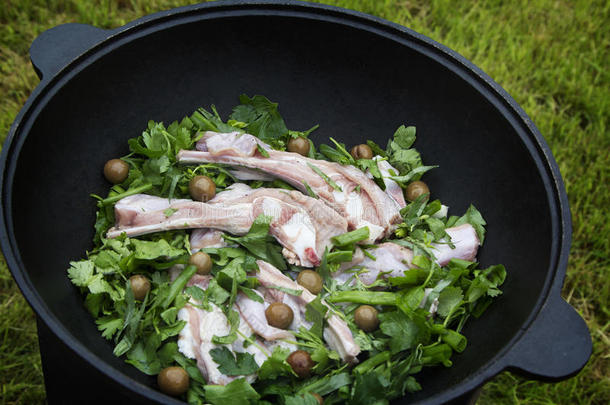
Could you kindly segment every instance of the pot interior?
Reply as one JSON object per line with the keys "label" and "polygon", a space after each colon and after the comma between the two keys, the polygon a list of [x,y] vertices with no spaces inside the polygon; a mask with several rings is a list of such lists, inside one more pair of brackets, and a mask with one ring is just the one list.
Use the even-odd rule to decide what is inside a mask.
{"label": "pot interior", "polygon": [[16,241],[26,273],[39,296],[70,333],[114,369],[153,387],[153,380],[113,356],[111,344],[104,340],[84,307],[82,297],[66,276],[69,261],[81,259],[92,245],[95,202],[88,194],[104,194],[108,187],[101,173],[105,160],[127,154],[127,139],[140,134],[149,119],[169,123],[193,112],[198,107],[214,104],[225,118],[240,94],[262,94],[277,102],[289,128],[303,130],[320,123],[312,137],[317,144],[331,136],[350,145],[371,139],[383,146],[400,124],[417,126],[417,143],[425,164],[441,165],[424,176],[433,196],[450,206],[450,214],[461,216],[472,202],[483,214],[488,223],[487,237],[478,257],[483,266],[503,262],[509,273],[501,296],[479,320],[471,320],[464,332],[470,343],[464,354],[454,356],[454,367],[427,369],[418,379],[424,388],[411,399],[424,399],[464,382],[492,359],[517,334],[536,304],[550,271],[550,259],[553,237],[548,197],[541,174],[519,133],[496,107],[455,72],[410,47],[372,33],[336,23],[299,18],[261,15],[194,21],[155,32],[122,45],[83,69],[54,93],[31,118],[32,125],[20,151],[12,191],[13,222]]}

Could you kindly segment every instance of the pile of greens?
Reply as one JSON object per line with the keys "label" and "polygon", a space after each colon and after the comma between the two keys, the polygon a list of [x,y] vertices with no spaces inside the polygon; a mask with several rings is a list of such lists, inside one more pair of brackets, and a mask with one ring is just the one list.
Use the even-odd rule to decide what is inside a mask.
{"label": "pile of greens", "polygon": [[[212,350],[211,355],[222,373],[231,376],[257,374],[257,381],[251,385],[242,377],[225,386],[207,385],[195,363],[178,351],[176,339],[186,322],[177,319],[177,312],[193,297],[205,311],[215,304],[224,311],[232,328],[227,336],[215,336],[213,342],[219,344],[233,343],[238,337],[239,316],[233,307],[237,292],[242,292],[252,299],[261,300],[253,291],[259,282],[246,274],[257,270],[256,259],[263,259],[282,270],[301,271],[300,267],[287,264],[281,254],[281,248],[268,233],[271,217],[259,216],[246,236],[225,236],[238,247],[203,249],[213,258],[212,281],[205,291],[196,286],[185,287],[195,270],[195,266],[187,266],[173,282],[167,270],[177,264],[186,265],[190,256],[189,235],[184,231],[172,231],[132,238],[105,239],[104,234],[114,223],[114,203],[126,196],[142,193],[171,198],[188,198],[188,181],[197,175],[208,175],[220,191],[237,181],[221,164],[206,164],[195,166],[180,165],[175,161],[179,149],[191,149],[204,131],[249,132],[278,150],[285,150],[289,139],[300,136],[306,138],[317,126],[305,131],[289,131],[278,111],[278,105],[261,96],[243,96],[225,122],[213,106],[210,111],[199,109],[190,116],[166,126],[151,121],[142,135],[129,140],[130,154],[122,158],[130,167],[129,177],[122,183],[111,187],[106,197],[93,196],[98,200],[94,244],[86,259],[69,263],[68,277],[85,294],[85,305],[94,318],[102,336],[114,343],[114,353],[146,374],[156,375],[165,367],[178,364],[186,370],[191,380],[185,399],[192,404],[242,404],[255,403],[318,404],[312,392],[322,395],[326,404],[345,402],[356,404],[383,403],[421,388],[414,376],[424,367],[437,365],[452,366],[451,354],[465,350],[467,339],[460,332],[470,316],[479,317],[497,295],[507,273],[501,264],[480,270],[477,263],[454,259],[442,268],[434,262],[430,244],[449,239],[446,228],[465,223],[473,225],[482,244],[485,221],[473,205],[460,217],[438,215],[443,210],[440,201],[421,196],[401,210],[403,220],[391,241],[414,250],[414,267],[399,277],[380,278],[369,287],[360,281],[356,270],[354,283],[339,284],[331,276],[342,263],[352,259],[356,243],[368,237],[368,228],[363,228],[333,238],[333,249],[326,251],[317,270],[324,282],[324,290],[307,306],[306,319],[314,324],[309,330],[302,327],[295,335],[300,349],[308,351],[316,364],[311,378],[299,379],[286,361],[289,351],[278,347],[260,368],[249,353],[234,354],[223,346]],[[404,187],[435,166],[424,166],[420,155],[412,146],[415,141],[415,127],[400,126],[385,149],[371,141],[367,142],[375,154],[389,161],[398,171],[392,178]],[[322,333],[327,311],[333,311],[346,321],[362,351],[359,364],[353,368],[341,363],[338,354],[323,344]],[[316,145],[310,140],[309,157],[348,164],[370,172],[381,188],[385,187],[376,162],[371,159],[354,159],[343,144],[331,138],[330,145]],[[365,333],[354,323],[354,311],[361,304],[378,305],[380,324],[375,332]],[[151,281],[151,289],[142,302],[135,299],[127,280],[135,274],[145,275]],[[293,188],[277,179],[271,182],[247,181],[251,187]],[[365,254],[375,260],[375,245],[363,246]],[[433,303],[438,307],[434,317],[428,310]],[[253,337],[242,336],[248,344],[255,344]],[[285,293],[296,294],[300,292],[283,289]],[[164,214],[169,217],[174,213],[170,209]]]}

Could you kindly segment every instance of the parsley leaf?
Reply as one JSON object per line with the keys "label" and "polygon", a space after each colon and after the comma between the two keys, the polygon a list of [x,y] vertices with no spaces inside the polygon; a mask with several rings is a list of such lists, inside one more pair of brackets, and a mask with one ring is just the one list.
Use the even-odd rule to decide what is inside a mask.
{"label": "parsley leaf", "polygon": [[285,270],[287,267],[284,259],[281,253],[281,247],[275,243],[273,238],[269,233],[270,223],[274,218],[260,214],[254,221],[249,231],[246,235],[238,237],[227,235],[222,235],[227,240],[242,245],[252,254],[258,258],[263,260],[273,265],[281,270]]}
{"label": "parsley leaf", "polygon": [[455,226],[461,225],[467,223],[473,226],[475,230],[480,241],[480,244],[483,245],[485,233],[485,228],[486,222],[483,218],[481,214],[474,206],[475,205],[470,205],[465,214],[457,220],[454,225]]}
{"label": "parsley leaf", "polygon": [[342,188],[338,185],[327,175],[320,169],[316,166],[308,162],[307,163],[307,164],[310,168],[311,169],[330,185],[333,189],[337,191],[342,192]]}
{"label": "parsley leaf", "polygon": [[449,286],[444,288],[439,295],[438,300],[439,304],[438,305],[437,312],[440,316],[446,317],[457,307],[462,303],[463,297],[463,293],[461,288]]}
{"label": "parsley leaf", "polygon": [[220,372],[228,376],[245,375],[253,374],[259,368],[252,354],[246,352],[242,353],[237,352],[234,357],[233,352],[223,345],[222,347],[211,349],[210,354],[213,359],[219,366],[218,368]]}
{"label": "parsley leaf", "polygon": [[264,96],[256,95],[251,98],[243,93],[239,98],[241,104],[235,107],[229,118],[246,124],[246,128],[249,133],[256,136],[265,142],[276,145],[276,141],[288,134],[288,130],[278,110],[278,104],[272,102]]}
{"label": "parsley leaf", "polygon": [[313,324],[309,331],[319,337],[322,337],[322,334],[324,322],[324,318],[328,309],[321,301],[321,297],[318,295],[313,301],[309,302],[306,306],[305,319]]}
{"label": "parsley leaf", "polygon": [[176,257],[185,254],[185,250],[173,247],[164,239],[161,239],[157,241],[148,241],[135,239],[131,239],[131,242],[135,249],[135,259],[154,260],[163,257],[171,258],[172,257]]}
{"label": "parsley leaf", "polygon": [[260,396],[244,378],[238,378],[225,386],[219,385],[205,385],[204,387],[206,400],[215,405],[248,405],[250,400],[256,400],[260,398]]}
{"label": "parsley leaf", "polygon": [[386,391],[390,384],[389,378],[379,373],[374,372],[370,372],[366,374],[357,374],[355,377],[350,404],[365,405],[387,403],[386,395]]}
{"label": "parsley leaf", "polygon": [[73,284],[80,287],[87,287],[93,275],[94,265],[92,261],[88,260],[83,260],[76,262],[70,262],[70,266],[71,266],[68,270],[68,275]]}
{"label": "parsley leaf", "polygon": [[289,349],[276,346],[271,356],[267,358],[258,371],[258,376],[260,380],[273,379],[283,375],[296,375],[286,360],[290,353],[291,353]]}
{"label": "parsley leaf", "polygon": [[379,314],[380,324],[380,330],[386,335],[391,337],[389,344],[392,354],[394,354],[407,349],[411,349],[415,347],[419,336],[421,332],[419,325],[408,317],[401,311],[392,311]]}

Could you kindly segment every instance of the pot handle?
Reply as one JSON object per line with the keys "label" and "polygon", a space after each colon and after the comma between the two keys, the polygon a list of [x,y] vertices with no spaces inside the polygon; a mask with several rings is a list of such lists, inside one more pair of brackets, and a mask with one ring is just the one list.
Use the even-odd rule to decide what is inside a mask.
{"label": "pot handle", "polygon": [[33,42],[30,48],[30,58],[36,72],[40,79],[48,79],[52,77],[72,61],[84,53],[98,43],[106,39],[111,35],[112,31],[102,29],[89,25],[74,23],[70,23],[60,25],[42,32]]}
{"label": "pot handle", "polygon": [[592,352],[592,342],[588,327],[582,317],[558,294],[553,293],[554,297],[549,297],[536,318],[520,339],[511,349],[506,358],[507,362],[507,369],[515,369],[520,374],[524,374],[541,380],[556,381],[570,377],[579,372],[587,362]]}

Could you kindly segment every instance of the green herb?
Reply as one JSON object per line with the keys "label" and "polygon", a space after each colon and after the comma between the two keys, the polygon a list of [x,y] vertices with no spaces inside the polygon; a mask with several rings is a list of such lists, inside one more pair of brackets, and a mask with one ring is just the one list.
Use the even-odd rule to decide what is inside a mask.
{"label": "green herb", "polygon": [[369,252],[365,249],[362,249],[363,254],[369,258],[374,261],[376,261],[376,257]]}
{"label": "green herb", "polygon": [[303,290],[292,289],[280,286],[274,286],[270,285],[266,287],[266,288],[278,290],[293,296],[301,296],[303,292]]}
{"label": "green herb", "polygon": [[392,311],[379,314],[380,324],[379,329],[386,335],[391,337],[389,344],[392,354],[405,350],[414,348],[418,342],[421,334],[430,333],[422,329],[422,325],[410,318],[401,311]]}
{"label": "green herb", "polygon": [[269,234],[269,225],[274,218],[260,214],[253,223],[249,231],[246,235],[240,237],[236,237],[228,235],[222,235],[227,240],[242,245],[251,253],[256,257],[269,263],[281,270],[285,270],[287,267],[282,255],[281,254],[281,248],[277,245]]}
{"label": "green herb", "polygon": [[308,162],[307,163],[307,164],[311,169],[328,183],[331,187],[337,191],[342,192],[342,188],[338,185],[324,173],[316,166]]}
{"label": "green herb", "polygon": [[256,95],[251,98],[244,94],[239,97],[241,104],[235,107],[229,118],[246,123],[245,129],[251,134],[256,136],[265,142],[273,145],[284,136],[288,134],[288,130],[283,120],[278,111],[278,104],[272,102],[263,96]]}
{"label": "green herb", "polygon": [[373,305],[396,305],[398,296],[396,293],[388,292],[364,291],[341,291],[332,294],[326,298],[327,301],[332,303],[339,302],[349,302]]}
{"label": "green herb", "polygon": [[243,293],[250,299],[256,302],[263,303],[264,301],[262,297],[255,292],[255,290],[240,285],[238,288]]}
{"label": "green herb", "polygon": [[239,378],[224,386],[220,385],[205,385],[204,387],[206,400],[215,405],[248,405],[251,400],[256,400],[260,398],[260,396],[244,378]]}
{"label": "green herb", "polygon": [[163,211],[163,212],[166,217],[167,218],[171,217],[174,213],[178,211],[177,209],[169,208]]}
{"label": "green herb", "polygon": [[234,356],[233,352],[223,345],[222,347],[211,349],[210,354],[214,361],[218,364],[218,368],[221,373],[229,376],[246,375],[255,373],[259,368],[252,354],[248,353],[243,353],[237,352]]}
{"label": "green herb", "polygon": [[179,275],[170,286],[169,292],[163,304],[163,308],[166,308],[173,303],[176,298],[182,291],[192,276],[196,273],[197,269],[194,265],[189,265]]}
{"label": "green herb", "polygon": [[303,183],[306,189],[308,195],[313,198],[319,199],[319,197],[311,188],[308,183],[304,180],[303,179]]}
{"label": "green herb", "polygon": [[363,240],[368,239],[370,234],[368,226],[363,227],[331,238],[332,243],[337,246],[344,246],[354,244]]}
{"label": "green herb", "polygon": [[470,205],[465,214],[457,220],[453,226],[458,226],[467,223],[473,226],[476,232],[480,242],[482,246],[483,245],[485,234],[485,228],[486,222],[483,218],[479,211],[472,205]]}
{"label": "green herb", "polygon": [[352,260],[353,256],[353,250],[343,251],[345,250],[340,250],[338,251],[334,251],[328,254],[327,259],[329,264],[330,263],[335,263],[348,262]]}
{"label": "green herb", "polygon": [[309,331],[315,335],[321,338],[324,322],[324,318],[328,309],[321,301],[321,297],[318,295],[313,301],[309,302],[306,306],[305,319],[308,321],[313,323]]}
{"label": "green herb", "polygon": [[267,358],[258,371],[258,376],[260,380],[270,379],[274,379],[280,376],[289,376],[296,375],[286,360],[290,353],[291,353],[289,349],[277,346],[274,350],[271,356]]}
{"label": "green herb", "polygon": [[266,158],[269,158],[270,156],[268,152],[259,144],[257,142],[257,149],[262,156]]}

